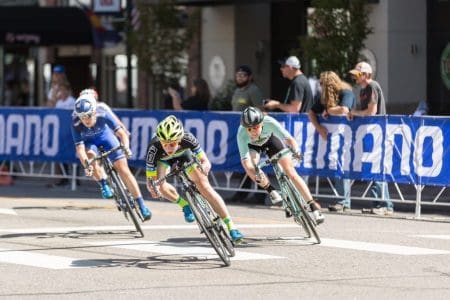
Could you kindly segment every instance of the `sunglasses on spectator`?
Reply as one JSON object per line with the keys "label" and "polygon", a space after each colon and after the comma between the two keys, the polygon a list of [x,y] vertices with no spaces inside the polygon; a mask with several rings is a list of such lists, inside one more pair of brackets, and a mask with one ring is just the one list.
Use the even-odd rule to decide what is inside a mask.
{"label": "sunglasses on spectator", "polygon": [[263,125],[259,124],[258,125],[251,127],[246,128],[248,132],[255,131],[261,128],[261,126]]}
{"label": "sunglasses on spectator", "polygon": [[248,77],[248,74],[243,72],[237,72],[235,76],[238,77],[242,77],[243,78],[244,77]]}
{"label": "sunglasses on spectator", "polygon": [[161,141],[161,144],[164,146],[172,148],[176,147],[179,143],[179,141]]}
{"label": "sunglasses on spectator", "polygon": [[352,73],[352,76],[351,76],[353,79],[357,79],[361,77],[362,75],[362,73]]}

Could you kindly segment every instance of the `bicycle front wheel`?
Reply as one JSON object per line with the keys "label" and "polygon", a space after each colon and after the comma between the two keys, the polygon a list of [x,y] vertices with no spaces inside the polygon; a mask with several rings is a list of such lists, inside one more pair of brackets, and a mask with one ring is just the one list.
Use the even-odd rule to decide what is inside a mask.
{"label": "bicycle front wheel", "polygon": [[307,233],[308,237],[311,237],[311,232],[319,245],[321,242],[319,235],[316,228],[316,225],[312,218],[307,209],[307,205],[303,198],[299,192],[293,184],[288,178],[284,178],[284,184],[286,189],[289,196],[290,202],[294,211],[292,212],[296,222],[300,223],[304,228],[305,232]]}
{"label": "bicycle front wheel", "polygon": [[141,237],[144,237],[144,233],[141,227],[137,216],[131,204],[131,200],[122,181],[114,170],[112,170],[110,175],[113,186],[114,191],[119,199],[119,202],[121,202],[125,204],[125,213],[129,215],[136,229],[136,231],[140,233]]}
{"label": "bicycle front wheel", "polygon": [[220,237],[220,232],[214,220],[213,216],[214,214],[211,209],[208,203],[197,193],[188,191],[185,196],[190,205],[192,211],[194,215],[202,233],[204,233],[210,243],[213,247],[215,251],[227,267],[231,265],[230,257],[227,251],[227,248]]}

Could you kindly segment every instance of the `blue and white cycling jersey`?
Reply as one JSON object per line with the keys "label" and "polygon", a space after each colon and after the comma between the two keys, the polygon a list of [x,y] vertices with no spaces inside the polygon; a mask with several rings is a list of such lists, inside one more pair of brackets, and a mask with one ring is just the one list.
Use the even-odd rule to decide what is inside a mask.
{"label": "blue and white cycling jersey", "polygon": [[[105,151],[109,150],[119,145],[120,143],[119,139],[115,136],[115,132],[121,128],[122,128],[118,121],[109,110],[105,109],[101,106],[98,106],[96,112],[96,124],[92,127],[86,127],[75,113],[72,114],[72,134],[75,145],[85,144],[86,150],[92,150],[96,153],[98,153],[98,148],[103,147]],[[109,156],[112,161],[116,161],[118,159],[124,157],[123,151],[120,150],[113,153]]]}

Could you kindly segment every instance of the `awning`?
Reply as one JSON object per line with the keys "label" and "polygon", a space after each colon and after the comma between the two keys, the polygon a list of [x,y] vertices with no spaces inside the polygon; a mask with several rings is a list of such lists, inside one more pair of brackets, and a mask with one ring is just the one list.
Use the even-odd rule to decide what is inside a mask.
{"label": "awning", "polygon": [[38,7],[22,6],[14,7],[2,6],[0,9],[0,44],[7,45],[35,45],[39,46],[44,45],[77,45],[92,44],[92,26],[84,11],[76,7]]}
{"label": "awning", "polygon": [[[272,3],[281,2],[294,2],[299,0],[175,0],[176,4],[180,5],[191,6],[208,6],[225,5],[248,4]],[[160,2],[162,0],[140,0],[145,4],[156,4]]]}

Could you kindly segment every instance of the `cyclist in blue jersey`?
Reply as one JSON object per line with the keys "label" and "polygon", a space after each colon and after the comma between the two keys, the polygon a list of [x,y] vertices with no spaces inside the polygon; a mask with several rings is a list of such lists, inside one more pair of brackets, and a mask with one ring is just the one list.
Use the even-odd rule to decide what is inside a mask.
{"label": "cyclist in blue jersey", "polygon": [[197,157],[204,172],[197,168],[195,164],[187,169],[186,173],[193,182],[200,193],[211,205],[214,210],[222,219],[226,225],[231,237],[235,241],[240,241],[244,236],[236,229],[222,197],[214,190],[209,181],[207,175],[211,168],[211,164],[206,155],[200,146],[198,141],[191,133],[185,132],[181,123],[175,116],[170,115],[158,124],[155,137],[150,142],[147,149],[146,162],[147,187],[153,198],[157,198],[159,194],[170,201],[175,202],[181,207],[184,213],[185,220],[192,223],[195,219],[187,201],[181,197],[174,186],[166,181],[164,181],[157,187],[157,191],[154,190],[151,180],[155,180],[164,176],[169,172],[172,165],[177,162],[190,162],[193,158],[188,155],[188,148]]}
{"label": "cyclist in blue jersey", "polygon": [[95,160],[89,167],[87,161],[97,155],[98,148],[102,147],[107,151],[121,144],[124,146],[124,151],[120,150],[113,152],[109,157],[113,163],[124,183],[138,204],[145,221],[151,219],[151,212],[145,205],[137,182],[130,170],[128,166],[127,158],[131,157],[132,153],[129,147],[129,137],[128,133],[120,124],[110,111],[101,107],[97,107],[97,101],[93,94],[85,93],[76,100],[74,112],[72,116],[72,135],[76,148],[76,152],[85,170],[86,175],[94,178],[100,185],[103,198],[113,198],[113,192],[107,182],[106,174],[101,166]]}
{"label": "cyclist in blue jersey", "polygon": [[[257,175],[255,167],[259,162],[261,152],[265,152],[270,158],[285,148],[290,147],[296,153],[299,148],[297,143],[293,137],[281,126],[279,122],[270,116],[263,114],[261,110],[255,107],[248,107],[243,112],[241,116],[241,124],[238,129],[237,140],[239,150],[242,164],[248,176],[260,186],[267,191],[273,200],[279,196],[269,179],[264,173]],[[319,224],[323,222],[324,218],[320,210],[321,206],[312,196],[307,185],[299,175],[295,169],[291,155],[286,155],[279,160],[280,165],[286,174],[292,181],[312,210],[315,221]],[[286,216],[290,216],[288,211]]]}

